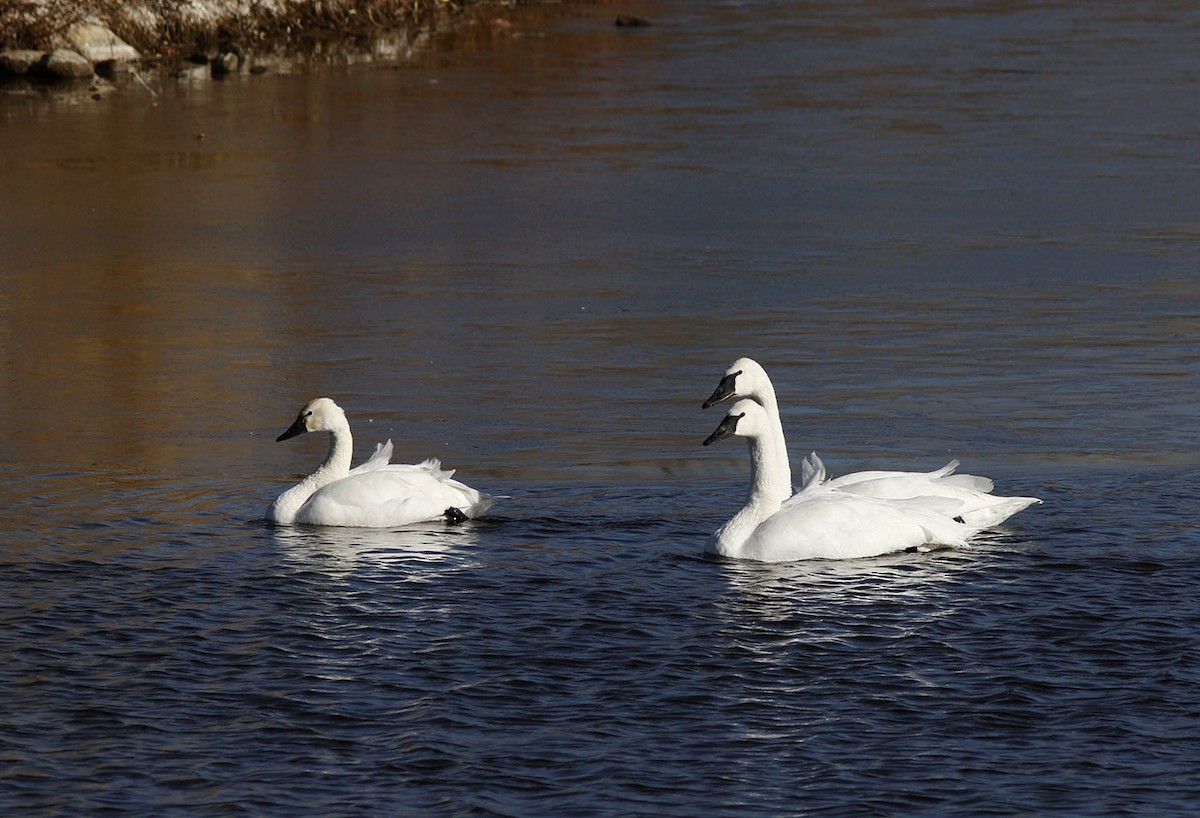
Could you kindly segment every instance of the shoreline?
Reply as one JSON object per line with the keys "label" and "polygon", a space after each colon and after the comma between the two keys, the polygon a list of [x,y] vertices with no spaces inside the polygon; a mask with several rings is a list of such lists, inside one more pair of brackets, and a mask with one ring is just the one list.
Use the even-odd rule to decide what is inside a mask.
{"label": "shoreline", "polygon": [[88,0],[73,5],[67,14],[56,0],[26,0],[0,7],[0,81],[58,82],[111,77],[140,70],[209,68],[214,76],[269,70],[270,62],[313,51],[328,43],[365,42],[390,33],[404,33],[407,39],[448,29],[473,11],[493,4],[486,0],[221,0],[155,2],[151,0]]}

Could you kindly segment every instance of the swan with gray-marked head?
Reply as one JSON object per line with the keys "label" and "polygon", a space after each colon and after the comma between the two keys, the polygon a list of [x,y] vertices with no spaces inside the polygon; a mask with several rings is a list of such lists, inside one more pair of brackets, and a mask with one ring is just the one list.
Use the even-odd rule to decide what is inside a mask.
{"label": "swan with gray-marked head", "polygon": [[[1002,497],[993,495],[994,483],[989,478],[966,474],[955,474],[960,461],[952,460],[940,469],[926,472],[877,470],[858,472],[834,478],[827,478],[824,464],[814,451],[802,463],[801,492],[816,480],[831,490],[884,500],[903,500],[921,497],[941,497],[959,503],[959,515],[975,532],[992,527],[1039,500],[1027,497]],[[705,409],[728,400],[743,398],[752,400],[762,406],[766,413],[767,432],[783,455],[762,466],[773,470],[769,486],[781,503],[792,494],[791,472],[775,390],[764,368],[752,358],[744,357],[736,360],[726,369],[716,389],[703,405]]]}
{"label": "swan with gray-marked head", "polygon": [[401,526],[446,517],[454,521],[481,516],[494,504],[496,499],[451,478],[455,471],[442,469],[438,459],[429,459],[413,465],[389,463],[392,447],[391,441],[377,447],[372,457],[354,469],[350,469],[353,445],[349,423],[343,410],[331,399],[324,397],[307,402],[292,425],[277,438],[277,443],[307,432],[323,431],[330,434],[330,448],[325,461],[311,474],[295,486],[282,493],[267,510],[266,520],[279,525],[304,524],[331,526],[375,527]]}

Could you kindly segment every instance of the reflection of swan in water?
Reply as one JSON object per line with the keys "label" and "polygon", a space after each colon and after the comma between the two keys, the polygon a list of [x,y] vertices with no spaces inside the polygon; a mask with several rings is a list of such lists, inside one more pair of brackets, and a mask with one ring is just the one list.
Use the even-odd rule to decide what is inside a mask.
{"label": "reflection of swan in water", "polygon": [[[721,563],[721,575],[730,590],[716,602],[721,618],[741,629],[778,634],[779,639],[846,646],[860,636],[880,633],[881,628],[892,636],[932,626],[936,621],[959,616],[963,603],[962,584],[984,572],[997,556],[986,549],[941,549],[918,554],[900,552],[853,560],[809,560],[769,563],[730,559]],[[773,650],[761,652],[762,662],[785,662],[790,652]]]}
{"label": "reflection of swan in water", "polygon": [[738,400],[704,445],[735,435],[748,439],[751,458],[751,490],[745,506],[712,535],[706,547],[708,554],[769,562],[805,559],[842,559],[874,556],[905,549],[944,545],[961,545],[987,525],[992,525],[1036,501],[1031,498],[997,498],[987,495],[989,513],[978,519],[971,516],[974,508],[966,499],[932,492],[900,498],[882,498],[838,489],[833,483],[824,480],[823,467],[808,478],[799,492],[789,497],[791,487],[777,485],[786,469],[779,464],[788,457],[782,433],[765,408],[751,399]]}
{"label": "reflection of swan in water", "polygon": [[446,517],[456,521],[480,516],[495,502],[493,498],[452,479],[453,471],[443,470],[435,458],[413,465],[389,464],[391,441],[379,447],[370,459],[353,470],[349,469],[353,446],[350,427],[343,410],[329,398],[318,398],[306,404],[291,427],[276,439],[282,441],[309,431],[330,432],[330,449],[325,461],[308,477],[279,496],[267,510],[267,521],[279,524],[303,523],[328,526],[373,527],[394,527]]}
{"label": "reflection of swan in water", "polygon": [[448,527],[440,523],[424,523],[397,529],[382,529],[335,527],[275,527],[271,529],[272,539],[291,560],[326,573],[343,574],[360,568],[383,567],[391,572],[411,568],[410,578],[426,580],[458,570],[474,559],[470,550],[479,543],[478,533],[471,527]]}

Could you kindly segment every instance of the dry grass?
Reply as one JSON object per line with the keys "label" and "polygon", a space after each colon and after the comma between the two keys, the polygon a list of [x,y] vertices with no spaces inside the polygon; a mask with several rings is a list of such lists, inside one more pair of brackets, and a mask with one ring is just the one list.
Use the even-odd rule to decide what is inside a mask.
{"label": "dry grass", "polygon": [[54,46],[72,23],[87,19],[98,20],[145,55],[168,53],[194,46],[202,48],[224,42],[244,43],[296,40],[330,33],[361,34],[387,27],[422,25],[425,21],[458,11],[478,0],[204,0],[195,3],[184,0],[0,0],[0,48],[48,49]]}

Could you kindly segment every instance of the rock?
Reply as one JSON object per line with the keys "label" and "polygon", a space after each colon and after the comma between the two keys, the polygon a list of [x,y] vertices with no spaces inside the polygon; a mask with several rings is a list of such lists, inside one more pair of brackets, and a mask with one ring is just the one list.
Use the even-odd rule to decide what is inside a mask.
{"label": "rock", "polygon": [[28,73],[44,57],[44,52],[33,50],[9,50],[0,52],[0,76],[22,76]]}
{"label": "rock", "polygon": [[80,54],[68,49],[58,49],[46,55],[36,68],[42,73],[57,79],[79,79],[92,77],[94,73],[91,63]]}
{"label": "rock", "polygon": [[93,64],[109,61],[124,62],[136,62],[140,60],[139,52],[120,38],[107,27],[97,23],[84,22],[74,24],[68,28],[65,37],[68,44]]}
{"label": "rock", "polygon": [[222,52],[218,56],[213,58],[211,62],[211,73],[214,78],[222,77],[232,73],[237,73],[240,68],[242,62],[242,58],[238,50],[232,48]]}
{"label": "rock", "polygon": [[93,66],[96,74],[107,79],[114,79],[120,76],[130,74],[136,70],[131,62],[111,59],[98,62]]}

